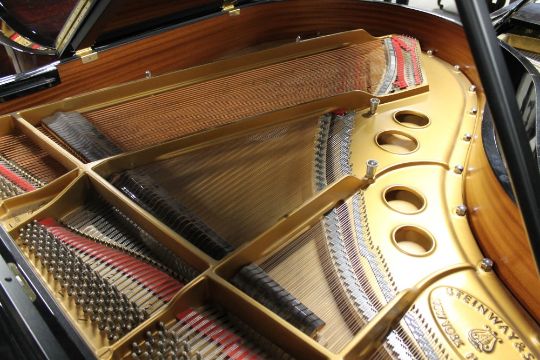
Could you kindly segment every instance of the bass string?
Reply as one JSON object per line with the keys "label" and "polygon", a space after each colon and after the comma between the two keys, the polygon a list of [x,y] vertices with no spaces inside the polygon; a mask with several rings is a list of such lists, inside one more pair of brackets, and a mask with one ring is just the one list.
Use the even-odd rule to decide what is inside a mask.
{"label": "bass string", "polygon": [[7,160],[12,162],[43,183],[47,183],[52,181],[66,173],[66,169],[51,156],[34,143],[25,135],[16,130],[14,133],[4,135],[0,137],[0,155],[4,156]]}
{"label": "bass string", "polygon": [[[386,57],[382,40],[376,40],[362,44],[350,46],[259,68],[193,85],[102,109],[85,113],[88,119],[116,144],[125,150],[136,150],[208,128],[222,125],[243,118],[288,107],[354,90],[362,90],[370,92],[382,78],[386,68]],[[130,119],[131,131],[126,131],[125,119]]]}
{"label": "bass string", "polygon": [[285,215],[313,196],[314,190],[312,185],[314,141],[317,125],[317,118],[310,118],[282,125],[271,126],[231,140],[169,159],[135,169],[149,176],[173,198],[187,208],[232,245],[237,246],[252,239],[269,228]]}
{"label": "bass string", "polygon": [[[95,241],[120,250],[145,262],[167,273],[181,282],[188,282],[197,276],[198,272],[164,246],[140,228],[129,230],[118,220],[118,216],[125,216],[117,208],[116,210],[103,200],[94,199],[64,215],[60,220],[63,224],[76,233]],[[133,231],[137,231],[138,237],[133,235]],[[147,239],[145,244],[142,238]]]}
{"label": "bass string", "polygon": [[156,311],[165,304],[156,295],[133,279],[126,275],[119,269],[113,266],[109,265],[103,260],[99,260],[79,249],[77,249],[69,245],[67,245],[81,260],[87,264],[103,278],[108,280],[110,284],[116,287],[121,292],[126,295],[128,299],[136,304],[140,308],[149,307],[148,311],[150,314]]}

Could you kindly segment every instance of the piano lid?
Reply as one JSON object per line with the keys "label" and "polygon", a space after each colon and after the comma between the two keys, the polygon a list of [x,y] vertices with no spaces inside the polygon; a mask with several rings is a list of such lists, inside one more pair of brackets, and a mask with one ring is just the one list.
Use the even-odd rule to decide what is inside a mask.
{"label": "piano lid", "polygon": [[157,30],[172,24],[183,22],[229,10],[235,6],[256,1],[250,0],[185,0],[181,1],[159,0],[0,0],[0,42],[17,50],[40,54],[54,54],[60,57],[68,57],[79,49],[106,45],[153,30]]}

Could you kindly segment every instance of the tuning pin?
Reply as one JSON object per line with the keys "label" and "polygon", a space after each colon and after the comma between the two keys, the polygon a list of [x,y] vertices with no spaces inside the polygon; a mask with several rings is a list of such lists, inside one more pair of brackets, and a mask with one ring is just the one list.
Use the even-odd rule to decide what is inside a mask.
{"label": "tuning pin", "polygon": [[145,333],[147,342],[151,345],[155,344],[154,343],[154,338],[151,332],[152,331],[148,331]]}
{"label": "tuning pin", "polygon": [[166,351],[165,342],[161,340],[158,340],[157,343],[157,348],[163,353],[167,352]]}
{"label": "tuning pin", "polygon": [[131,348],[133,353],[136,353],[138,355],[142,354],[142,351],[139,346],[138,343],[134,342],[133,341]]}

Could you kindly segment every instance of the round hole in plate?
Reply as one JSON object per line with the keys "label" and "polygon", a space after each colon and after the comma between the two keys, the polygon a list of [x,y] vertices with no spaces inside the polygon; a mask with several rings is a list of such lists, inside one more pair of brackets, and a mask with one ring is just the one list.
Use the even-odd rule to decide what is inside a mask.
{"label": "round hole in plate", "polygon": [[435,248],[435,241],[431,235],[427,231],[415,226],[403,226],[396,229],[393,234],[393,241],[400,251],[412,256],[424,256],[430,254]]}
{"label": "round hole in plate", "polygon": [[383,149],[389,152],[396,154],[408,154],[413,152],[417,149],[419,145],[417,140],[412,136],[402,132],[393,130],[390,130],[379,133],[376,137],[376,143]]}
{"label": "round hole in plate", "polygon": [[406,110],[404,111],[399,111],[394,114],[394,120],[401,125],[411,128],[422,128],[427,127],[430,123],[430,119],[426,115],[416,112]]}
{"label": "round hole in plate", "polygon": [[384,200],[389,207],[394,210],[401,213],[408,214],[413,214],[417,213],[421,211],[425,208],[426,202],[425,198],[417,192],[407,187],[403,186],[394,186],[387,188],[384,192]]}

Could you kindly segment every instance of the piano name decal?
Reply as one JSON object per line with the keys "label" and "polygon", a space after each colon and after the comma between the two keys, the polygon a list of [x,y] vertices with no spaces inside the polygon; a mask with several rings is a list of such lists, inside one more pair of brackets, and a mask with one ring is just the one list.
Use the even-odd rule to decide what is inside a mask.
{"label": "piano name decal", "polygon": [[441,331],[447,339],[465,359],[478,360],[494,355],[498,358],[534,360],[538,358],[531,351],[517,331],[516,331],[495,312],[480,300],[464,291],[457,288],[442,286],[434,289],[430,295],[430,305],[433,316]]}

